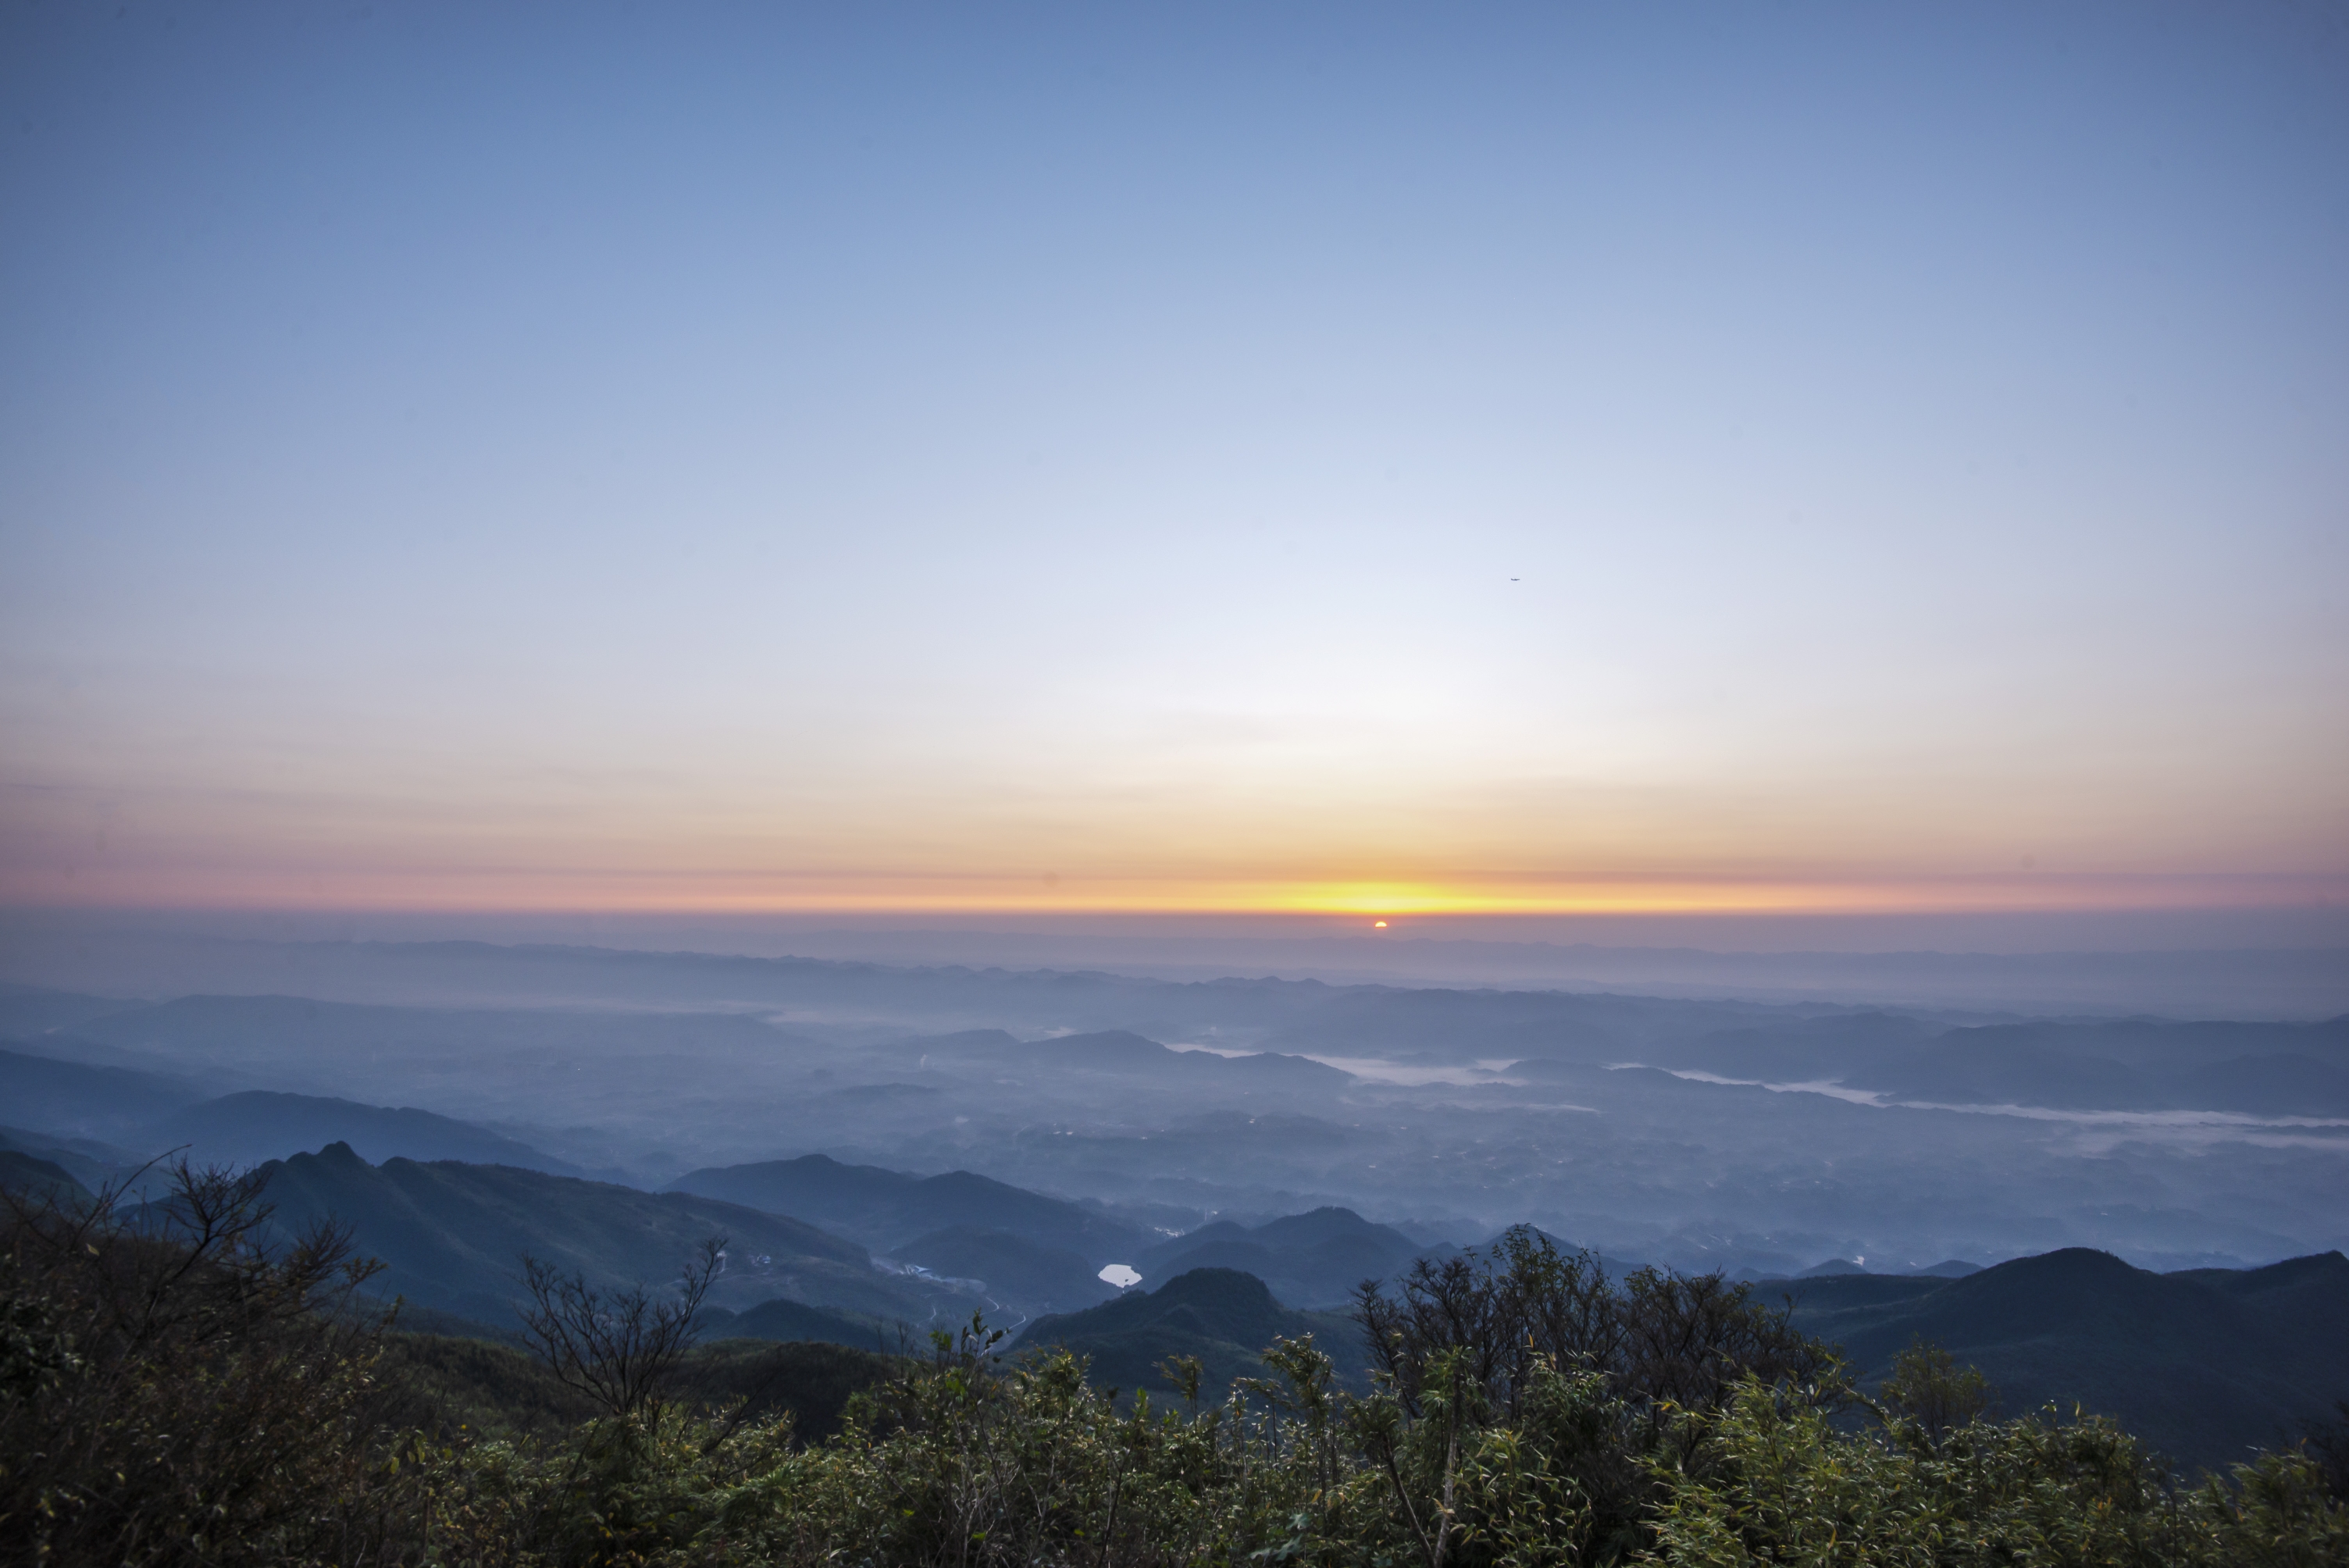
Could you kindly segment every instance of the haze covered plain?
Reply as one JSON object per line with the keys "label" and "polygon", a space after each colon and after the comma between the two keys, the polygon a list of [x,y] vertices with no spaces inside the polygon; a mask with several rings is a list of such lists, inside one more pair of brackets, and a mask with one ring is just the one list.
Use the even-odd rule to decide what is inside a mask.
{"label": "haze covered plain", "polygon": [[[2349,1023],[2340,1016],[2224,1020],[1844,1001],[1643,995],[1628,990],[1373,984],[1239,975],[1177,980],[1092,968],[940,965],[473,942],[294,942],[94,926],[37,943],[17,925],[5,1018],[13,1052],[153,1075],[148,1098],[42,1109],[26,1090],[7,1120],[154,1153],[168,1141],[241,1162],[285,1157],[326,1140],[289,1120],[214,1127],[185,1108],[253,1090],[434,1112],[512,1142],[474,1154],[656,1189],[692,1171],[815,1155],[927,1176],[962,1170],[1068,1201],[1089,1202],[1148,1233],[1341,1207],[1425,1243],[1470,1243],[1522,1222],[1620,1259],[1783,1276],[1838,1258],[1883,1273],[2091,1245],[2157,1269],[2257,1264],[2349,1243]],[[367,1158],[409,1152],[388,1129]],[[2299,956],[2338,979],[2336,954]],[[1355,1281],[1321,1283],[1326,1305]]]}

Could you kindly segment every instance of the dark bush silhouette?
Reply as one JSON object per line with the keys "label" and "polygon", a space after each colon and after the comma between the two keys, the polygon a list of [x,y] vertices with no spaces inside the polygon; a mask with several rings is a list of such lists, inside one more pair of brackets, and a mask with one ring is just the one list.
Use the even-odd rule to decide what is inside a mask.
{"label": "dark bush silhouette", "polygon": [[0,1537],[11,1560],[123,1564],[363,1561],[380,1524],[376,1468],[369,1456],[373,1365],[385,1315],[353,1300],[374,1269],[352,1255],[347,1233],[329,1225],[272,1241],[271,1212],[252,1179],[180,1165],[167,1199],[141,1207],[119,1206],[119,1188],[81,1203],[16,1191],[0,1202]]}
{"label": "dark bush silhouette", "polygon": [[1995,1392],[1976,1367],[1960,1367],[1947,1350],[1918,1339],[1895,1361],[1890,1374],[1880,1386],[1876,1399],[1882,1412],[1911,1421],[1928,1444],[1939,1445],[1950,1432],[1985,1415],[1994,1404]]}
{"label": "dark bush silhouette", "polygon": [[[121,1212],[22,1199],[7,1212],[0,1288],[0,1561],[69,1564],[433,1564],[437,1568],[756,1568],[1350,1563],[1492,1568],[1630,1563],[2314,1564],[2349,1561],[2349,1518],[2312,1444],[2186,1487],[2111,1422],[2040,1414],[1997,1424],[1971,1408],[1977,1384],[1928,1346],[1918,1347],[1863,1426],[1826,1352],[1721,1280],[1637,1273],[1615,1287],[1588,1257],[1562,1255],[1531,1234],[1361,1298],[1383,1344],[1381,1382],[1364,1398],[1345,1393],[1310,1337],[1283,1339],[1219,1402],[1178,1366],[1179,1408],[1117,1399],[1065,1351],[1009,1357],[980,1322],[924,1358],[742,1341],[688,1351],[698,1264],[675,1291],[602,1294],[542,1269],[540,1309],[577,1387],[508,1346],[386,1334],[353,1294],[369,1276],[332,1228],[278,1238],[250,1182],[182,1171],[168,1202]],[[792,1411],[839,1422],[825,1441],[802,1442]]]}
{"label": "dark bush silhouette", "polygon": [[1460,1352],[1462,1373],[1505,1418],[1515,1418],[1534,1369],[1546,1361],[1561,1370],[1599,1374],[1612,1396],[1640,1410],[1719,1408],[1734,1385],[1750,1376],[1767,1383],[1815,1383],[1833,1367],[1832,1351],[1789,1326],[1787,1312],[1754,1301],[1750,1286],[1713,1275],[1688,1276],[1647,1267],[1630,1274],[1618,1290],[1594,1253],[1562,1252],[1541,1233],[1519,1226],[1486,1253],[1468,1251],[1443,1260],[1419,1259],[1391,1295],[1381,1282],[1366,1281],[1355,1292],[1355,1307],[1378,1367],[1387,1375],[1407,1412],[1421,1415],[1423,1384],[1439,1354]]}

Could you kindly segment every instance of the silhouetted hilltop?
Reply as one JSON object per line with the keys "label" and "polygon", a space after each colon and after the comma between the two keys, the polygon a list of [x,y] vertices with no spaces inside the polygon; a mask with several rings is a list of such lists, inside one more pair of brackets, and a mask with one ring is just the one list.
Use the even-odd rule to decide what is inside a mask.
{"label": "silhouetted hilltop", "polygon": [[64,1205],[87,1204],[94,1194],[60,1164],[17,1150],[0,1148],[0,1189],[36,1202],[46,1201]]}
{"label": "silhouetted hilltop", "polygon": [[1232,1222],[1217,1222],[1151,1247],[1132,1261],[1147,1281],[1195,1269],[1237,1270],[1257,1277],[1284,1300],[1315,1307],[1341,1305],[1361,1280],[1389,1278],[1407,1266],[1424,1249],[1397,1231],[1362,1219],[1350,1209],[1331,1206],[1273,1221],[1251,1230]]}
{"label": "silhouetted hilltop", "polygon": [[2335,1252],[2241,1272],[2207,1270],[2164,1275],[2136,1268],[2107,1253],[2075,1247],[2013,1261],[1951,1282],[1852,1275],[1790,1284],[1798,1326],[1841,1344],[1862,1382],[1874,1381],[1915,1337],[1936,1342],[1990,1377],[2010,1414],[2052,1401],[2115,1416],[2183,1464],[2216,1467],[2234,1462],[2252,1445],[2272,1446],[2349,1393],[2349,1259]]}
{"label": "silhouetted hilltop", "polygon": [[363,1160],[377,1163],[391,1158],[508,1165],[566,1175],[584,1175],[579,1168],[554,1159],[523,1143],[463,1121],[412,1108],[383,1108],[340,1099],[252,1090],[190,1105],[142,1130],[142,1147],[185,1149],[190,1159],[200,1162],[240,1165],[255,1164],[339,1142],[349,1145]]}
{"label": "silhouetted hilltop", "polygon": [[1364,1375],[1359,1328],[1341,1315],[1296,1311],[1278,1303],[1262,1280],[1241,1271],[1206,1266],[1181,1274],[1153,1293],[1136,1289],[1090,1311],[1040,1318],[1017,1338],[1017,1346],[1062,1346],[1090,1358],[1090,1377],[1098,1384],[1150,1390],[1163,1400],[1172,1388],[1158,1369],[1170,1357],[1192,1355],[1203,1362],[1202,1398],[1220,1398],[1233,1378],[1262,1371],[1258,1352],[1278,1339],[1312,1334],[1318,1345],[1335,1357],[1341,1376],[1357,1384]]}
{"label": "silhouetted hilltop", "polygon": [[0,1148],[53,1164],[73,1176],[83,1188],[92,1193],[127,1180],[143,1158],[100,1140],[38,1132],[16,1127],[0,1126]]}

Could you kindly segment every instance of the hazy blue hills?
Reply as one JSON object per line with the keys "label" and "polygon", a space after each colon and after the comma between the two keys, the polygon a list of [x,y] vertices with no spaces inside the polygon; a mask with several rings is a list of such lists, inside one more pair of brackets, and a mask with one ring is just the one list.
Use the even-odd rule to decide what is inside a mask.
{"label": "hazy blue hills", "polygon": [[55,1134],[115,1140],[136,1131],[180,1109],[209,1097],[214,1091],[191,1079],[116,1066],[89,1064],[0,1048],[0,1104],[6,1105],[9,1122]]}
{"label": "hazy blue hills", "polygon": [[0,1147],[0,1191],[21,1194],[36,1202],[44,1201],[67,1205],[88,1202],[92,1196],[91,1189],[58,1162],[18,1149]]}
{"label": "hazy blue hills", "polygon": [[[522,1141],[547,1164],[642,1185],[819,1148],[852,1162],[978,1171],[1031,1191],[1085,1195],[1095,1212],[1171,1229],[1330,1202],[1369,1212],[1527,1217],[1618,1253],[1752,1274],[1792,1273],[1837,1251],[1914,1261],[2094,1244],[2162,1268],[2277,1257],[2344,1244],[2338,1128],[2295,1138],[2294,1151],[2205,1159],[2202,1132],[2157,1125],[2109,1150],[2048,1137],[2044,1117],[1948,1116],[1743,1087],[1836,1080],[1902,1102],[2299,1114],[2344,1104],[2341,1026],[2058,1021],[1974,1027],[1909,1010],[1248,981],[1184,984],[1056,973],[1018,974],[443,945],[226,944],[135,976],[58,967],[49,984],[160,991],[175,975],[214,991],[154,1006],[40,997],[27,1022],[60,1021],[31,1051],[185,1078],[207,1098],[253,1088],[434,1111]],[[852,1234],[884,1251],[954,1226],[1006,1232],[1118,1263],[1164,1233],[1104,1245],[984,1214],[906,1214]],[[340,1136],[366,1155],[526,1155],[373,1143],[361,1128],[307,1133],[301,1149]],[[1380,1057],[1419,1072],[1348,1078],[1296,1052]],[[229,985],[328,988],[344,1000],[216,994]],[[119,1140],[160,1113],[78,1123],[79,1134]],[[859,1222],[761,1199],[765,1206],[847,1231]],[[2237,1148],[2261,1146],[2264,1130],[2228,1127],[2210,1135]],[[1270,1049],[1234,1058],[1161,1041]],[[1814,1180],[1807,1151],[1838,1150]]]}
{"label": "hazy blue hills", "polygon": [[2251,1446],[2273,1446],[2349,1395],[2349,1260],[2335,1251],[2247,1271],[2201,1270],[2166,1275],[2135,1268],[2108,1253],[2075,1248],[2014,1260],[1952,1281],[1880,1275],[1830,1276],[1791,1283],[1798,1326],[1842,1345],[1857,1377],[1872,1384],[1914,1337],[1940,1343],[1960,1361],[1981,1367],[2012,1414],[2052,1401],[2111,1415],[2183,1464],[2219,1467],[2238,1460]]}
{"label": "hazy blue hills", "polygon": [[1263,1050],[1231,1056],[1210,1050],[1178,1050],[1135,1032],[1116,1028],[1023,1040],[999,1028],[909,1038],[886,1048],[890,1055],[918,1069],[951,1072],[979,1068],[1006,1073],[1046,1073],[1158,1082],[1193,1093],[1218,1098],[1264,1093],[1322,1095],[1341,1090],[1353,1082],[1352,1075],[1299,1055]]}
{"label": "hazy blue hills", "polygon": [[1831,1083],[1877,1092],[1889,1100],[1943,1105],[2013,1105],[2077,1110],[2212,1109],[2268,1116],[2349,1114],[2349,1018],[2316,1023],[2116,1021],[2049,1021],[1951,1028],[1894,1012],[1860,1012],[1712,1030],[1689,1037],[1640,1040],[1616,1034],[1568,1033],[1514,1062],[1512,1076],[1568,1082],[1575,1068],[1637,1063],[1672,1070],[1704,1072],[1736,1081],[1794,1085]]}
{"label": "hazy blue hills", "polygon": [[2268,1115],[2340,1115],[2349,1110],[2349,1023],[2316,1025],[2189,1025],[2008,1026],[1952,1031],[1915,1052],[1853,1065],[1842,1075],[1844,1082],[1905,1100],[1956,1104],[2020,1103],[2059,1109],[2206,1109]]}
{"label": "hazy blue hills", "polygon": [[185,1150],[192,1161],[250,1166],[341,1141],[371,1164],[393,1158],[510,1165],[564,1175],[585,1174],[576,1167],[554,1160],[523,1143],[466,1122],[416,1109],[370,1106],[341,1099],[253,1090],[203,1101],[174,1112],[143,1131],[145,1146]]}
{"label": "hazy blue hills", "polygon": [[289,1230],[330,1216],[350,1226],[357,1249],[388,1265],[374,1288],[492,1325],[511,1322],[525,1252],[607,1287],[674,1279],[705,1237],[730,1238],[728,1270],[712,1294],[713,1305],[741,1307],[778,1296],[881,1318],[926,1321],[943,1302],[972,1305],[920,1283],[876,1270],[864,1248],[796,1220],[685,1193],[657,1193],[512,1167],[391,1159],[375,1166],[338,1143],[262,1168],[279,1226]]}
{"label": "hazy blue hills", "polygon": [[126,1181],[146,1158],[101,1140],[0,1125],[0,1150],[26,1155],[59,1167],[76,1179],[79,1185],[92,1194]]}
{"label": "hazy blue hills", "polygon": [[[2088,1249],[2069,1249],[2006,1263],[1955,1280],[1920,1275],[1830,1274],[1755,1288],[1764,1301],[1784,1292],[1803,1331],[1841,1345],[1856,1379],[1871,1387],[1916,1338],[1938,1343],[1990,1377],[2008,1415],[2054,1404],[2112,1416],[2182,1466],[2219,1468],[2295,1437],[2303,1419],[2326,1418],[2349,1392],[2349,1259],[2333,1252],[2251,1270],[2157,1274]],[[1137,1288],[1097,1308],[1037,1319],[1019,1338],[1019,1346],[1064,1346],[1091,1357],[1096,1382],[1164,1392],[1157,1367],[1172,1356],[1198,1356],[1212,1391],[1261,1369],[1256,1353],[1277,1336],[1311,1332],[1350,1377],[1361,1376],[1360,1331],[1344,1314],[1301,1312],[1283,1305],[1261,1279],[1238,1270],[1205,1266],[1180,1274],[1154,1292]]]}
{"label": "hazy blue hills", "polygon": [[[697,1084],[729,1084],[738,1096],[750,1085],[771,1093],[811,1043],[740,1013],[597,1012],[573,1008],[475,1008],[316,1000],[305,996],[193,995],[94,1017],[53,1038],[53,1054],[94,1061],[135,1057],[140,1064],[204,1078],[214,1093],[255,1087],[340,1097],[373,1104],[394,1102],[465,1108],[468,1116],[586,1125],[635,1124],[661,1095]],[[667,1137],[678,1107],[668,1100],[657,1137]]]}
{"label": "hazy blue hills", "polygon": [[1947,1260],[1922,1269],[1913,1269],[1893,1274],[1869,1270],[1857,1259],[1831,1259],[1801,1271],[1795,1278],[1805,1281],[1829,1276],[1861,1276],[1905,1279],[1929,1278],[1937,1280],[1960,1278],[1981,1271],[1982,1265],[1961,1260]]}
{"label": "hazy blue hills", "polygon": [[947,1227],[916,1239],[895,1250],[895,1258],[941,1275],[982,1281],[986,1295],[1001,1306],[1030,1314],[1073,1311],[1111,1299],[1120,1293],[1098,1277],[1098,1271],[1084,1255],[1006,1231]]}
{"label": "hazy blue hills", "polygon": [[1345,1208],[1325,1207],[1308,1213],[1281,1218],[1251,1229],[1231,1222],[1217,1222],[1150,1247],[1132,1262],[1148,1281],[1199,1268],[1237,1270],[1257,1276],[1284,1301],[1317,1307],[1342,1305],[1364,1279],[1386,1279],[1401,1272],[1425,1249],[1392,1228],[1373,1223]]}
{"label": "hazy blue hills", "polygon": [[424,1052],[500,1050],[536,1047],[566,1063],[618,1048],[631,1055],[656,1050],[675,1040],[688,1040],[700,1048],[726,1039],[763,1054],[791,1037],[749,1016],[726,1014],[604,1014],[562,1010],[480,1009],[331,1001],[285,995],[190,995],[160,1004],[126,1008],[77,1025],[77,1037],[188,1059],[242,1065],[261,1059],[276,1065],[285,1046],[406,1057]]}
{"label": "hazy blue hills", "polygon": [[1113,1030],[1054,1037],[1025,1043],[1008,1054],[1041,1066],[1071,1071],[1112,1070],[1188,1082],[1216,1083],[1231,1087],[1284,1087],[1312,1090],[1339,1090],[1352,1082],[1351,1075],[1298,1055],[1265,1051],[1232,1056],[1206,1050],[1180,1051],[1128,1031]]}
{"label": "hazy blue hills", "polygon": [[1000,1232],[1075,1254],[1098,1266],[1129,1260],[1144,1240],[1137,1228],[1089,1208],[961,1171],[926,1178],[871,1166],[848,1165],[817,1153],[794,1159],[698,1170],[669,1182],[664,1191],[692,1193],[807,1220],[894,1254],[909,1242],[949,1229]]}
{"label": "hazy blue hills", "polygon": [[1089,1376],[1095,1383],[1127,1389],[1146,1388],[1164,1400],[1172,1388],[1158,1368],[1176,1356],[1195,1356],[1203,1363],[1202,1398],[1218,1399],[1235,1377],[1261,1374],[1260,1351],[1278,1338],[1313,1335],[1318,1345],[1335,1357],[1342,1377],[1358,1387],[1367,1375],[1359,1326],[1340,1315],[1296,1311],[1278,1302],[1262,1280],[1242,1271],[1207,1266],[1181,1274],[1153,1292],[1136,1287],[1114,1300],[1082,1312],[1039,1318],[1018,1337],[1015,1347],[1063,1346],[1090,1359]]}
{"label": "hazy blue hills", "polygon": [[28,1038],[73,1026],[143,1004],[84,995],[37,985],[0,982],[0,1038]]}
{"label": "hazy blue hills", "polygon": [[0,1049],[0,1098],[14,1122],[27,1126],[27,1138],[47,1144],[97,1138],[112,1146],[110,1163],[127,1166],[167,1152],[200,1164],[249,1166],[345,1141],[369,1161],[395,1157],[517,1165],[566,1175],[584,1172],[523,1142],[458,1119],[411,1108],[386,1108],[337,1098],[253,1089],[216,1097],[204,1083],[182,1077]]}

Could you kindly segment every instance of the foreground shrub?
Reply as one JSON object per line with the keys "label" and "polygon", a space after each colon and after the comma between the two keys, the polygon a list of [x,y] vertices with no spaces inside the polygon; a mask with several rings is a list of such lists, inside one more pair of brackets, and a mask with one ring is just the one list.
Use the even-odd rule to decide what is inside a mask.
{"label": "foreground shrub", "polygon": [[[418,1555],[448,1564],[956,1565],[1361,1564],[1367,1568],[1557,1568],[1593,1563],[2021,1564],[2310,1565],[2349,1562],[2349,1517],[2305,1455],[2269,1455],[2224,1481],[2181,1489],[2126,1435],[2102,1420],[1968,1421],[1935,1435],[1898,1411],[1859,1431],[1838,1429],[1824,1390],[1746,1379],[1710,1411],[1667,1408],[1653,1443],[1630,1453],[1609,1446],[1651,1429],[1601,1375],[1538,1357],[1525,1369],[1514,1417],[1482,1406],[1464,1357],[1447,1357],[1423,1384],[1417,1417],[1389,1389],[1358,1399],[1332,1389],[1329,1359],[1306,1340],[1276,1344],[1264,1357],[1274,1374],[1206,1408],[1117,1400],[1067,1354],[1000,1363],[983,1335],[968,1333],[854,1403],[846,1429],[831,1443],[795,1448],[787,1419],[736,1425],[670,1406],[595,1423],[545,1452],[496,1443],[445,1454],[431,1473],[440,1522]],[[1608,1470],[1630,1463],[1648,1478],[1650,1504],[1640,1519],[1610,1526],[1585,1470],[1594,1457]]]}
{"label": "foreground shrub", "polygon": [[1691,1417],[1690,1463],[1654,1460],[1666,1495],[1655,1524],[1654,1560],[1684,1564],[1797,1563],[1809,1565],[2138,1564],[2313,1564],[2349,1563],[2349,1515],[2329,1493],[2318,1465],[2304,1454],[2271,1454],[2236,1470],[2232,1488],[2214,1478],[2183,1491],[2125,1433],[2101,1418],[2061,1421],[2053,1408],[2010,1423],[1968,1422],[1937,1438],[1923,1423],[1898,1415],[1879,1429],[1850,1436],[1834,1431],[1822,1412],[1751,1382],[1715,1417]]}
{"label": "foreground shrub", "polygon": [[181,1166],[168,1200],[135,1209],[6,1193],[0,1203],[0,1538],[9,1561],[106,1564],[359,1563],[376,1552],[387,1500],[371,1450],[373,1377],[382,1315],[353,1310],[352,1294],[375,1270],[352,1257],[346,1233],[322,1226],[276,1247],[264,1244],[270,1216],[253,1181]]}
{"label": "foreground shrub", "polygon": [[[1872,1401],[1843,1383],[1829,1354],[1721,1281],[1636,1274],[1622,1291],[1535,1239],[1415,1275],[1366,1320],[1382,1368],[1369,1395],[1348,1395],[1309,1337],[1268,1346],[1264,1376],[1203,1401],[1197,1362],[1168,1364],[1173,1401],[1094,1387],[1067,1352],[1006,1358],[984,1325],[934,1337],[928,1357],[859,1362],[737,1344],[701,1360],[666,1336],[659,1377],[591,1377],[597,1350],[537,1371],[498,1347],[394,1339],[349,1299],[368,1274],[331,1230],[265,1248],[266,1213],[242,1182],[184,1171],[171,1202],[127,1213],[21,1205],[11,1212],[0,1301],[0,1545],[6,1562],[117,1564],[429,1564],[436,1568],[941,1568],[1360,1565],[1363,1568],[1562,1568],[1588,1563],[2274,1566],[2349,1563],[2349,1518],[2324,1464],[2302,1451],[2266,1456],[2226,1480],[2183,1487],[2109,1422],[2039,1416],[1993,1423],[1981,1381],[1920,1346]],[[804,1443],[772,1380],[797,1367],[848,1396],[836,1436]],[[580,1300],[580,1333],[681,1319],[652,1302],[633,1320]],[[611,1356],[641,1369],[644,1336],[619,1336]]]}

